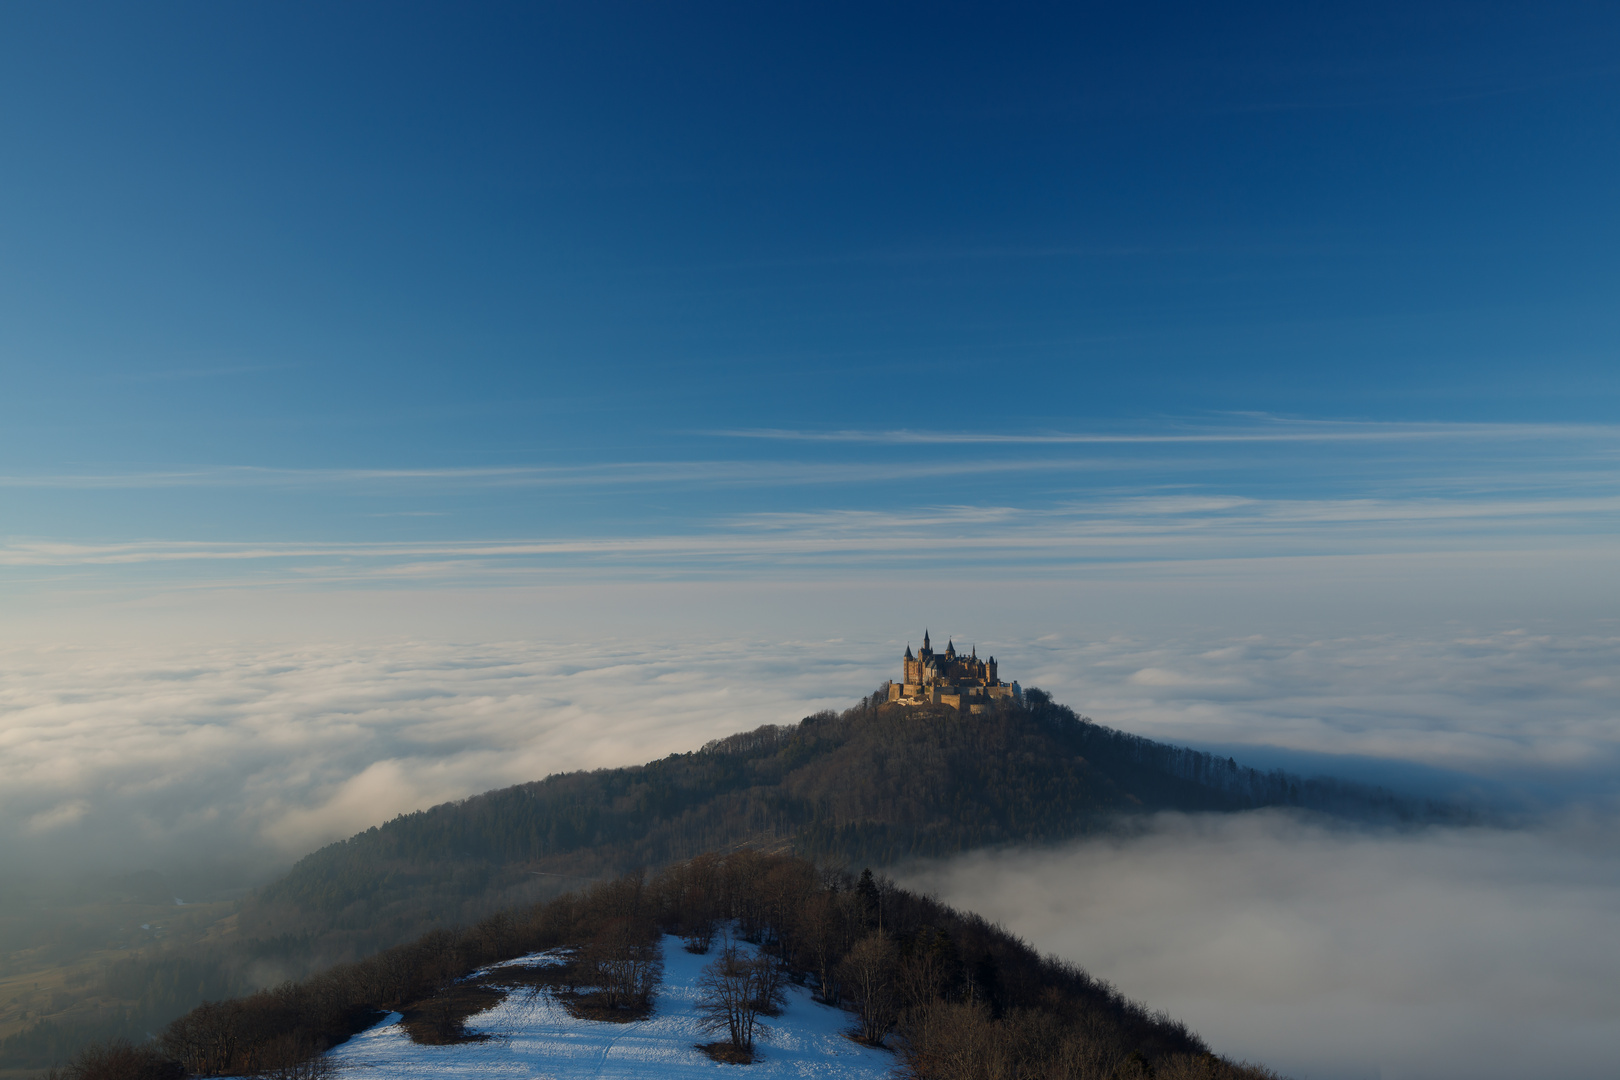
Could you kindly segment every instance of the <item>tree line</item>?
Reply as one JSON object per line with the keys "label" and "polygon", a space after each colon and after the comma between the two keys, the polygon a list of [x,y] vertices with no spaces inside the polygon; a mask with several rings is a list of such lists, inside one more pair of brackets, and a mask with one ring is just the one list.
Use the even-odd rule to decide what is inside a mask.
{"label": "tree line", "polygon": [[321,1053],[373,1022],[386,1010],[407,1011],[490,963],[571,946],[597,992],[615,995],[623,1008],[651,998],[657,983],[654,948],[661,934],[680,935],[693,951],[710,949],[718,931],[755,943],[754,959],[723,948],[705,979],[706,1012],[727,1043],[745,1049],[787,980],[806,986],[823,1002],[848,1008],[859,1039],[894,1049],[905,1072],[919,1080],[990,1078],[1060,1080],[1276,1080],[1271,1071],[1221,1059],[1183,1025],[1137,1004],[1074,965],[1043,956],[1003,929],[865,871],[858,877],[796,856],[745,849],[725,854],[704,854],[650,876],[639,872],[452,930],[438,928],[407,944],[251,995],[204,1004],[172,1022],[152,1045],[112,1049],[143,1058],[147,1072],[98,1072],[110,1049],[102,1045],[74,1062],[62,1080],[163,1080],[183,1076],[316,1076]]}

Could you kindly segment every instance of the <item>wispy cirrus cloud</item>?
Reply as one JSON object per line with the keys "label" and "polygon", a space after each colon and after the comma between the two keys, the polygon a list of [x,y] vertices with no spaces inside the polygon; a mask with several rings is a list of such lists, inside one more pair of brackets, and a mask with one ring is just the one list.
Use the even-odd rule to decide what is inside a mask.
{"label": "wispy cirrus cloud", "polygon": [[1266,419],[1259,423],[1199,424],[1184,423],[1152,430],[1012,432],[935,431],[914,429],[866,429],[816,430],[773,428],[718,429],[707,434],[732,438],[787,442],[903,445],[1151,445],[1245,443],[1369,443],[1374,442],[1587,439],[1620,440],[1620,426],[1587,424],[1478,423],[1421,423]]}
{"label": "wispy cirrus cloud", "polygon": [[1055,565],[1096,561],[1173,560],[1538,547],[1561,548],[1586,537],[1607,537],[1620,522],[1620,494],[1388,499],[1265,499],[1231,495],[1168,493],[1082,500],[1041,508],[989,505],[948,506],[891,511],[849,510],[790,511],[741,514],[695,524],[690,532],[639,536],[530,537],[409,541],[249,541],[147,540],[97,543],[21,538],[0,543],[0,567],[105,567],[156,564],[342,561],[351,568],[442,561],[464,571],[472,564],[512,567],[527,564],[664,565],[673,570],[701,562],[723,569],[731,559],[784,567],[834,560],[844,563],[936,559],[994,561],[1008,567],[1033,560]]}
{"label": "wispy cirrus cloud", "polygon": [[[654,462],[599,463],[576,466],[508,466],[420,468],[330,468],[306,469],[242,466],[0,475],[0,488],[89,490],[164,488],[400,488],[459,489],[468,486],[496,488],[587,488],[684,485],[828,485],[876,483],[970,475],[1082,471],[1103,466],[1081,458],[906,463],[701,460]],[[1119,470],[1123,463],[1111,461],[1105,467]]]}
{"label": "wispy cirrus cloud", "polygon": [[[1186,422],[1084,431],[1003,431],[732,429],[695,433],[705,437],[803,445],[806,459],[714,456],[669,460],[603,461],[563,464],[523,462],[465,466],[285,467],[254,465],[186,465],[0,473],[0,488],[82,490],[162,488],[402,489],[527,488],[613,489],[640,486],[834,486],[934,480],[976,476],[1147,471],[1173,464],[1184,482],[1213,467],[1261,468],[1264,474],[1286,475],[1291,463],[1270,457],[1209,458],[1205,448],[1298,444],[1302,445],[1455,444],[1458,455],[1404,462],[1413,476],[1439,483],[1468,483],[1470,476],[1497,483],[1540,466],[1551,477],[1569,476],[1584,463],[1611,463],[1620,458],[1620,426],[1591,424],[1417,423],[1300,420],[1245,417],[1233,422]],[[1543,444],[1505,473],[1499,461],[1488,471],[1468,466],[1468,456],[1493,444]],[[823,451],[839,444],[872,447],[873,455],[853,460],[827,456]],[[922,457],[899,453],[907,449],[958,447],[983,451]],[[1333,459],[1335,470],[1365,468],[1382,458],[1355,458]],[[992,450],[1023,447],[1037,452],[1007,457]],[[1120,447],[1140,449],[1138,456],[1120,455]],[[1075,452],[1088,447],[1098,450],[1093,456]]]}

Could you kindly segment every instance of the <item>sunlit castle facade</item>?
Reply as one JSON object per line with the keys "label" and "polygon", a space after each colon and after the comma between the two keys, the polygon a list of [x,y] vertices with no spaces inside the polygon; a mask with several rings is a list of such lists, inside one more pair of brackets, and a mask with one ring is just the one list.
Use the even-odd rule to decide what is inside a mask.
{"label": "sunlit castle facade", "polygon": [[888,701],[903,705],[942,705],[972,713],[980,713],[992,699],[1016,697],[1016,687],[999,681],[995,658],[979,661],[974,648],[968,657],[958,656],[951,641],[943,653],[934,653],[926,630],[921,647],[915,656],[908,644],[903,660],[902,682],[889,684]]}

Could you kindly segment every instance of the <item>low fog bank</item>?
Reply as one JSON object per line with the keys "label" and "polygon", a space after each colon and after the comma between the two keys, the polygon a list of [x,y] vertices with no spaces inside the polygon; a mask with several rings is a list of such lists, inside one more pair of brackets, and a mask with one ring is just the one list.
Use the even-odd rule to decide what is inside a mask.
{"label": "low fog bank", "polygon": [[[0,648],[0,856],[11,873],[119,874],[152,868],[203,867],[215,859],[272,870],[318,846],[411,810],[572,769],[635,764],[764,723],[790,723],[821,708],[843,708],[893,674],[905,640],[747,640],[647,634],[640,638],[457,644],[432,641],[45,647]],[[1328,638],[1190,633],[1174,637],[1092,636],[1074,628],[1033,640],[957,639],[1001,659],[1005,676],[1042,687],[1098,722],[1154,738],[1218,749],[1247,764],[1382,783],[1410,794],[1528,806],[1538,812],[1613,801],[1620,769],[1620,638],[1604,627],[1559,633],[1446,626],[1427,631]]]}
{"label": "low fog bank", "polygon": [[411,643],[280,646],[221,644],[189,649],[93,648],[15,649],[0,653],[0,858],[13,874],[102,877],[155,868],[172,877],[198,880],[199,864],[220,860],[220,888],[238,882],[243,861],[273,871],[314,848],[409,811],[563,771],[639,763],[764,723],[790,723],[819,708],[842,707],[879,684],[874,658],[843,643],[609,643]]}
{"label": "low fog bank", "polygon": [[1508,625],[1487,629],[1451,624],[1425,629],[1344,636],[1187,634],[1149,638],[1115,635],[1090,641],[1071,635],[1051,635],[1028,643],[1019,651],[1019,679],[1042,687],[1100,722],[1164,741],[1224,749],[1259,768],[1272,763],[1306,774],[1325,772],[1399,785],[1417,793],[1468,786],[1464,777],[1475,777],[1483,790],[1511,790],[1546,807],[1620,793],[1620,633],[1608,623],[1589,626]]}
{"label": "low fog bank", "polygon": [[1301,1080],[1611,1077],[1620,1048],[1620,834],[1611,818],[1574,810],[1536,830],[1454,829],[1378,832],[1329,825],[1287,812],[1264,811],[1234,816],[1159,816],[1134,835],[1051,848],[979,853],[907,870],[901,881],[1001,922],[1040,949],[1070,959],[1189,1024],[1224,1054],[1261,1060]]}

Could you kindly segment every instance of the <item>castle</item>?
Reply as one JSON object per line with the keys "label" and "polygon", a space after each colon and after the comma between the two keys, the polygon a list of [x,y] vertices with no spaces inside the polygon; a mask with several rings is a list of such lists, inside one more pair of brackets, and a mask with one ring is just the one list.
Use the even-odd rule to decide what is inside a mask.
{"label": "castle", "polygon": [[1000,698],[1011,698],[1017,695],[1017,687],[999,681],[994,656],[983,662],[976,657],[976,646],[968,657],[959,656],[950,640],[943,654],[933,652],[927,630],[921,648],[914,656],[908,643],[903,660],[902,682],[889,684],[888,701],[902,705],[938,704],[973,713],[981,713],[990,701]]}

